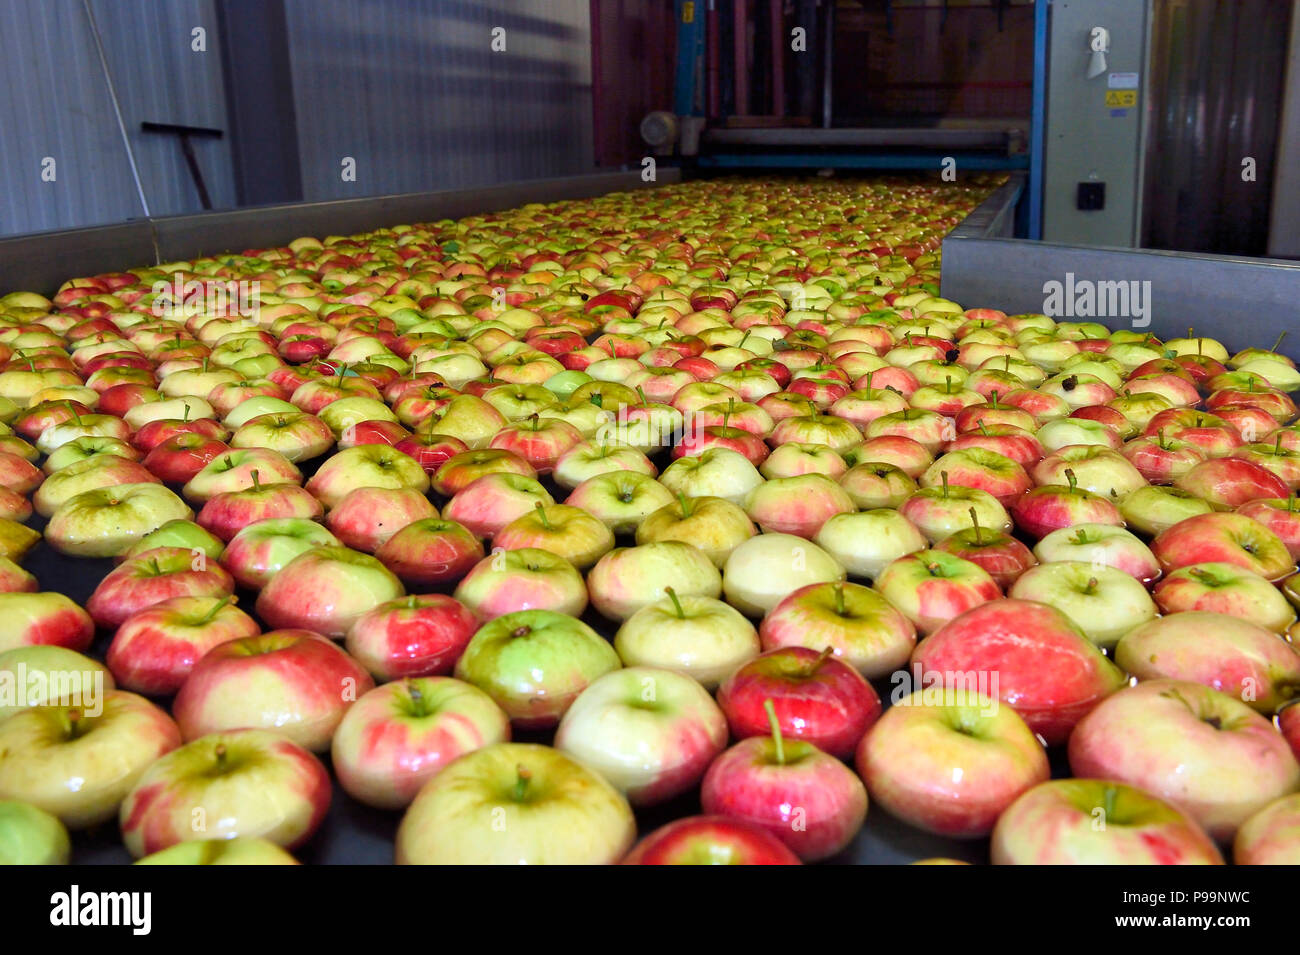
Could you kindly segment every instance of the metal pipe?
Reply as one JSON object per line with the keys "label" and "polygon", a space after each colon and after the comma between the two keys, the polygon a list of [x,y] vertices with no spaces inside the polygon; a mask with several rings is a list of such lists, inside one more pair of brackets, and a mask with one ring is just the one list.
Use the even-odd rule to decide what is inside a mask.
{"label": "metal pipe", "polygon": [[123,118],[119,102],[104,49],[100,32],[91,7],[90,0],[83,0],[83,5],[97,50],[103,73],[131,172],[141,205],[144,217],[148,218],[151,214],[131,144]]}

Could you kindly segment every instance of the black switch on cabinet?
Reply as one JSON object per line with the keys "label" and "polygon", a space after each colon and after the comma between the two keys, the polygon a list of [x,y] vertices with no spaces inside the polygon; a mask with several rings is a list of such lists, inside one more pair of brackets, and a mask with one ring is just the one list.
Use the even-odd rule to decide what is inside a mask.
{"label": "black switch on cabinet", "polygon": [[1084,181],[1078,183],[1077,196],[1077,208],[1082,211],[1094,211],[1103,209],[1105,204],[1105,182]]}

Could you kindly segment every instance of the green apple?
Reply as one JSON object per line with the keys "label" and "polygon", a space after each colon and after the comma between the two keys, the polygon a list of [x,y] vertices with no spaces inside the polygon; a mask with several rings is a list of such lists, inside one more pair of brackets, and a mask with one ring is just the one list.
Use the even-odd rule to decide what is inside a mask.
{"label": "green apple", "polygon": [[625,854],[635,839],[636,823],[626,799],[604,778],[555,749],[540,745],[503,742],[480,749],[453,762],[422,789],[402,819],[397,835],[396,858],[397,864],[613,864]]}
{"label": "green apple", "polygon": [[133,557],[145,551],[160,547],[176,547],[187,548],[195,552],[202,552],[209,560],[220,561],[226,545],[207,530],[190,520],[178,519],[169,521],[143,537],[124,554],[124,558]]}
{"label": "green apple", "polygon": [[578,694],[596,678],[621,666],[618,655],[607,641],[580,620],[548,610],[527,610],[501,615],[477,630],[456,665],[455,676],[487,692],[519,728],[547,728],[556,725]]}
{"label": "green apple", "polygon": [[161,484],[130,483],[80,493],[64,502],[53,514],[46,529],[46,538],[54,549],[68,555],[84,557],[122,557],[141,539],[171,521],[193,518],[191,508],[173,492]]}
{"label": "green apple", "polygon": [[115,688],[114,679],[106,667],[99,662],[63,646],[40,644],[17,647],[0,652],[0,722],[29,707],[50,703],[69,701],[74,691],[79,692],[90,706],[96,705],[86,694],[93,691],[94,699],[102,699],[104,692]]}
{"label": "green apple", "polygon": [[278,845],[266,839],[251,837],[241,837],[232,839],[209,839],[183,842],[138,859],[134,864],[140,865],[298,865],[297,861],[286,851]]}
{"label": "green apple", "polygon": [[1069,560],[1042,564],[1028,569],[1017,579],[1008,593],[1009,597],[1047,604],[1062,612],[1096,645],[1103,648],[1113,647],[1126,632],[1157,617],[1157,607],[1143,584],[1125,572],[1108,566]]}
{"label": "green apple", "polygon": [[13,801],[0,801],[0,865],[67,865],[72,847],[67,829],[57,817],[29,803]]}
{"label": "green apple", "polygon": [[624,664],[630,666],[662,667],[688,674],[711,691],[738,667],[759,655],[761,649],[759,637],[753,625],[736,609],[723,601],[704,596],[678,596],[670,589],[667,598],[639,609],[621,625],[613,644]]}

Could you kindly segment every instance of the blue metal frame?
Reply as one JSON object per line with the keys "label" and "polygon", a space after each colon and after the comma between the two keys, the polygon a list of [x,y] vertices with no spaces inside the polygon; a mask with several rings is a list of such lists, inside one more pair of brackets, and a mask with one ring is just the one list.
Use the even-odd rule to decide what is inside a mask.
{"label": "blue metal frame", "polygon": [[1031,118],[1029,179],[1027,200],[1028,204],[1027,238],[1036,240],[1041,239],[1043,222],[1043,172],[1045,159],[1047,70],[1049,15],[1050,0],[1035,0],[1034,47],[1034,68],[1032,86],[1032,114]]}
{"label": "blue metal frame", "polygon": [[701,66],[704,54],[706,0],[675,0],[675,14],[677,26],[677,48],[674,93],[674,111],[678,116],[703,115],[702,97],[698,95],[697,82],[701,77]]}

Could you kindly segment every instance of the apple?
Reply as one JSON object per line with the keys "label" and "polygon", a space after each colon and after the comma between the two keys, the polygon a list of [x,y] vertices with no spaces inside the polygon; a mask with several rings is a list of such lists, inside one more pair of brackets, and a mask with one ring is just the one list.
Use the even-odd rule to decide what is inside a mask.
{"label": "apple", "polygon": [[1032,730],[1052,746],[1064,742],[1077,722],[1095,706],[1126,683],[1127,678],[1062,612],[1044,604],[1009,598],[990,601],[963,613],[921,642],[912,656],[912,667],[941,676],[945,687],[985,674],[990,693],[1015,709]]}
{"label": "apple", "polygon": [[358,617],[382,603],[403,596],[404,590],[399,580],[377,558],[339,546],[321,546],[308,549],[291,560],[265,584],[257,599],[256,612],[263,621],[275,629],[308,629],[336,639],[343,637]]}
{"label": "apple", "polygon": [[920,486],[930,488],[941,487],[946,483],[956,486],[979,489],[990,494],[1005,506],[1010,505],[1033,486],[1029,476],[1020,464],[994,451],[975,446],[959,450],[950,451],[937,459],[920,477]]}
{"label": "apple", "polygon": [[17,801],[0,801],[0,865],[67,865],[71,854],[71,844],[67,829],[57,817],[31,804]]}
{"label": "apple", "polygon": [[649,475],[628,471],[614,471],[590,477],[574,488],[564,503],[584,510],[603,522],[616,535],[634,533],[647,517],[658,510],[673,503],[675,498],[673,493]]}
{"label": "apple", "polygon": [[1220,865],[1223,861],[1218,848],[1194,820],[1170,803],[1136,787],[1119,782],[1087,779],[1060,779],[1043,782],[1022,794],[1000,816],[992,834],[991,859],[996,865]]}
{"label": "apple", "polygon": [[741,453],[725,448],[708,448],[698,454],[678,458],[664,470],[658,480],[673,493],[693,497],[720,497],[734,504],[742,504],[750,492],[765,481],[757,468]]}
{"label": "apple", "polygon": [[864,461],[855,465],[838,478],[839,483],[857,508],[864,510],[883,508],[897,508],[917,491],[916,482],[899,468],[887,463]]}
{"label": "apple", "polygon": [[140,538],[128,551],[116,558],[119,562],[124,559],[137,556],[142,552],[160,547],[186,547],[197,554],[202,553],[209,560],[220,561],[224,555],[225,548],[223,542],[191,520],[176,519],[168,522]]}
{"label": "apple", "polygon": [[621,862],[625,865],[727,864],[772,865],[801,865],[799,858],[780,841],[759,826],[736,819],[719,816],[692,816],[668,823],[645,836]]}
{"label": "apple", "polygon": [[533,477],[507,472],[492,472],[477,478],[456,492],[444,510],[447,518],[459,522],[479,537],[491,537],[511,522],[532,512],[537,504],[548,506],[556,503],[550,493]]}
{"label": "apple", "polygon": [[180,688],[173,705],[173,713],[185,739],[191,741],[210,734],[248,727],[275,730],[307,749],[320,753],[328,749],[334,732],[348,706],[374,685],[370,676],[350,656],[325,637],[306,630],[279,630],[223,642],[201,656]]}
{"label": "apple", "polygon": [[259,448],[235,450],[216,458],[191,478],[181,490],[187,501],[202,504],[223,493],[252,489],[262,480],[268,485],[286,484],[301,485],[303,475],[294,464],[277,452]]}
{"label": "apple", "polygon": [[409,488],[422,493],[429,489],[430,479],[418,462],[394,448],[384,444],[365,444],[340,451],[325,461],[306,484],[306,489],[329,509],[337,506],[348,493],[358,487]]}
{"label": "apple", "polygon": [[192,479],[218,457],[230,452],[231,448],[223,442],[191,432],[177,434],[158,444],[144,456],[142,463],[143,467],[164,482],[175,485],[183,485]]}
{"label": "apple", "polygon": [[345,546],[368,553],[374,553],[396,533],[415,521],[438,518],[437,512],[424,493],[413,488],[388,488],[362,487],[350,491],[328,513],[324,522]]}
{"label": "apple", "polygon": [[1182,611],[1205,611],[1238,617],[1278,633],[1283,632],[1296,621],[1296,611],[1276,587],[1261,577],[1232,564],[1222,563],[1206,563],[1185,566],[1171,573],[1154,588],[1153,595],[1163,614],[1173,614]]}
{"label": "apple", "polygon": [[60,704],[69,705],[81,704],[83,710],[97,711],[105,691],[115,689],[114,677],[101,663],[77,652],[57,645],[28,645],[0,651],[0,685],[6,689],[0,696],[0,721],[29,707]]}
{"label": "apple", "polygon": [[1168,437],[1162,431],[1157,434],[1138,437],[1126,442],[1120,449],[1121,454],[1133,465],[1146,480],[1157,483],[1168,483],[1180,478],[1197,465],[1206,460],[1206,452],[1199,446],[1190,442]]}
{"label": "apple", "polygon": [[1233,843],[1233,860],[1236,865],[1295,865],[1300,858],[1300,795],[1294,794],[1279,799],[1262,808],[1243,823],[1239,829]]}
{"label": "apple", "polygon": [[754,536],[757,531],[750,519],[738,505],[719,497],[688,497],[679,492],[677,503],[666,504],[646,516],[636,528],[636,541],[640,545],[664,541],[679,541],[693,545],[704,553],[720,568],[725,565],[727,559],[740,544]]}
{"label": "apple", "polygon": [[460,582],[455,591],[455,598],[466,606],[481,620],[487,621],[508,613],[525,610],[549,610],[573,616],[580,616],[588,602],[588,591],[581,575],[567,559],[548,551],[531,548],[522,548],[511,551],[496,551],[479,561]]}
{"label": "apple", "polygon": [[555,749],[537,744],[502,742],[486,746],[453,761],[421,789],[403,817],[397,833],[396,858],[397,864],[611,864],[622,858],[635,840],[636,823],[626,799],[606,779]]}
{"label": "apple", "polygon": [[547,550],[564,558],[581,571],[593,566],[602,556],[614,547],[613,533],[599,520],[579,508],[563,505],[544,506],[539,501],[533,511],[512,521],[496,533],[493,539],[494,549],[514,550],[523,548]]}
{"label": "apple", "polygon": [[136,694],[115,690],[104,693],[94,714],[84,706],[51,705],[30,707],[0,722],[0,799],[27,802],[57,817],[70,829],[83,829],[111,819],[124,798],[149,766],[182,743],[177,726],[164,711]]}
{"label": "apple", "polygon": [[258,471],[251,472],[252,486],[244,489],[219,493],[207,499],[195,519],[197,523],[223,541],[228,542],[242,529],[259,521],[277,519],[296,519],[319,520],[325,512],[319,501],[296,483],[261,484]]}
{"label": "apple", "polygon": [[1125,572],[1105,565],[1066,560],[1040,564],[1022,574],[1007,593],[1007,597],[1046,604],[1062,612],[1097,646],[1108,649],[1114,646],[1125,633],[1155,618],[1157,614],[1157,606],[1143,584]]}
{"label": "apple", "polygon": [[319,547],[340,547],[340,542],[330,531],[311,520],[296,518],[258,521],[239,530],[230,541],[221,556],[221,563],[239,585],[251,589],[260,590],[292,560],[306,551]]}
{"label": "apple", "polygon": [[918,529],[895,509],[878,508],[837,515],[826,521],[813,540],[840,563],[853,577],[876,578],[889,563],[901,556],[926,548],[927,541]]}
{"label": "apple", "polygon": [[206,736],[181,746],[150,765],[123,800],[119,817],[124,844],[137,859],[187,841],[216,839],[263,838],[290,850],[300,845],[313,834],[325,817],[332,796],[329,774],[314,755],[281,734],[250,727]]}
{"label": "apple", "polygon": [[458,495],[471,484],[489,474],[504,473],[535,479],[537,475],[532,466],[513,452],[494,449],[467,452],[450,457],[433,474],[430,480],[432,490],[444,496],[453,497]]}
{"label": "apple", "polygon": [[453,598],[438,593],[419,596],[413,595],[381,604],[358,618],[347,633],[345,645],[349,653],[378,681],[450,673],[460,655],[479,626],[478,620],[470,610]]}
{"label": "apple", "polygon": [[1197,515],[1210,513],[1213,509],[1209,503],[1185,491],[1172,487],[1154,485],[1133,491],[1119,501],[1119,511],[1122,521],[1139,533],[1152,537],[1156,536],[1185,519]]}
{"label": "apple", "polygon": [[727,740],[727,720],[706,689],[690,677],[673,670],[648,667],[633,667],[606,672],[581,692],[563,716],[555,735],[555,747],[589,768],[594,769],[626,795],[632,806],[646,806],[663,802],[695,787],[714,758],[724,750]]}
{"label": "apple", "polygon": [[234,598],[229,596],[178,596],[147,606],[125,619],[115,633],[105,659],[117,682],[125,689],[154,696],[172,695],[180,688],[198,660],[209,650],[227,641],[254,636],[260,632],[259,624],[234,605]]}
{"label": "apple", "polygon": [[235,865],[239,866],[256,865],[296,865],[300,864],[289,853],[274,843],[262,838],[239,837],[232,839],[213,839],[182,842],[138,859],[135,865]]}
{"label": "apple", "polygon": [[1104,524],[1080,524],[1055,530],[1043,537],[1034,548],[1034,556],[1044,564],[1065,561],[1086,561],[1096,567],[1112,567],[1128,574],[1148,587],[1162,574],[1160,565],[1148,547],[1130,532],[1122,528]]}
{"label": "apple", "polygon": [[604,638],[578,619],[548,610],[525,610],[502,615],[488,622],[474,634],[454,667],[456,677],[481,688],[499,704],[517,727],[529,729],[554,727],[579,693],[598,677],[621,666],[618,655]]}
{"label": "apple", "polygon": [[760,653],[760,642],[753,625],[731,606],[717,599],[701,596],[679,596],[668,587],[666,598],[642,608],[622,623],[615,637],[614,648],[626,666],[662,667],[687,674],[710,690],[716,688],[725,676]]}
{"label": "apple", "polygon": [[179,497],[159,483],[128,483],[120,485],[82,492],[63,502],[51,516],[44,536],[58,552],[74,556],[109,557],[123,555],[141,538],[172,520],[187,520],[194,514]]}
{"label": "apple", "polygon": [[1216,563],[1229,563],[1256,574],[1270,581],[1277,581],[1293,571],[1295,565],[1284,544],[1267,528],[1248,517],[1231,513],[1211,513],[1188,517],[1160,533],[1151,544],[1151,549],[1167,573],[1193,564]]}
{"label": "apple", "polygon": [[1238,457],[1209,459],[1194,466],[1175,481],[1175,486],[1210,503],[1215,510],[1232,510],[1253,500],[1285,498],[1291,494],[1291,488],[1287,482],[1259,464]]}
{"label": "apple", "polygon": [[607,443],[595,445],[585,441],[564,453],[556,462],[552,475],[554,482],[562,487],[573,489],[589,478],[618,471],[642,474],[652,477],[657,474],[657,468],[644,453],[635,448]]}
{"label": "apple", "polygon": [[761,624],[758,635],[765,651],[788,647],[802,647],[817,651],[829,647],[834,655],[869,679],[883,677],[906,663],[916,643],[916,628],[908,618],[874,590],[857,584],[836,582],[811,584],[793,591],[768,612]]}
{"label": "apple", "polygon": [[728,603],[749,616],[759,618],[768,612],[788,594],[807,584],[845,580],[846,575],[843,566],[819,546],[800,537],[779,533],[766,533],[745,540],[732,550],[723,567],[723,591]]}
{"label": "apple", "polygon": [[1160,679],[1138,683],[1105,700],[1079,722],[1069,740],[1069,763],[1075,776],[1121,781],[1138,787],[1185,810],[1216,840],[1230,841],[1240,825],[1271,801],[1300,789],[1300,768],[1286,743],[1269,721],[1242,702],[1196,682]]}
{"label": "apple", "polygon": [[671,587],[681,596],[720,597],[722,590],[721,574],[706,554],[689,544],[674,540],[665,540],[627,548],[617,548],[604,555],[588,573],[587,584],[592,606],[608,619],[622,622],[643,607],[661,600],[666,588]]}
{"label": "apple", "polygon": [[862,736],[880,715],[881,705],[876,693],[859,672],[847,663],[832,657],[834,648],[829,645],[821,651],[794,645],[771,649],[735,670],[718,689],[718,702],[734,737],[739,739],[765,735],[770,731],[764,701],[771,699],[784,737],[806,741],[829,754],[843,759],[850,758]]}
{"label": "apple", "polygon": [[1115,662],[1140,680],[1173,679],[1200,683],[1237,698],[1268,717],[1300,692],[1300,655],[1291,644],[1274,633],[1247,620],[1225,614],[1199,610],[1189,610],[1156,619],[1125,634],[1115,649]]}
{"label": "apple", "polygon": [[745,738],[718,757],[705,774],[700,795],[703,813],[738,819],[759,826],[780,840],[804,861],[815,861],[835,855],[848,845],[866,821],[868,796],[862,782],[844,764],[807,741],[783,739],[772,702],[765,704],[772,735]]}
{"label": "apple", "polygon": [[459,757],[486,746],[510,740],[510,725],[505,713],[480,689],[450,677],[428,676],[401,679],[367,691],[348,709],[333,738],[332,764],[343,789],[356,800],[380,809],[401,809],[409,805],[426,783]]}
{"label": "apple", "polygon": [[977,564],[945,552],[936,550],[921,550],[897,559],[886,567],[874,583],[875,589],[893,606],[911,621],[921,635],[927,635],[965,611],[999,598],[1002,594],[993,578]]}
{"label": "apple", "polygon": [[1236,513],[1252,518],[1266,527],[1283,542],[1293,559],[1300,558],[1300,509],[1297,505],[1296,494],[1292,493],[1284,499],[1257,499],[1237,507]]}
{"label": "apple", "polygon": [[89,648],[94,636],[94,624],[89,614],[64,594],[53,592],[13,592],[0,594],[0,652],[22,647],[49,645],[61,647],[80,653]]}
{"label": "apple", "polygon": [[250,419],[233,432],[229,440],[230,447],[236,449],[265,448],[278,452],[287,460],[294,463],[313,459],[331,450],[335,442],[333,433],[325,422],[314,415],[296,412],[270,413]]}
{"label": "apple", "polygon": [[1000,814],[1028,789],[1048,779],[1050,774],[1045,748],[1014,709],[969,687],[927,685],[901,698],[870,728],[858,745],[854,762],[873,800],[910,825],[947,837],[978,838],[991,832]]}

